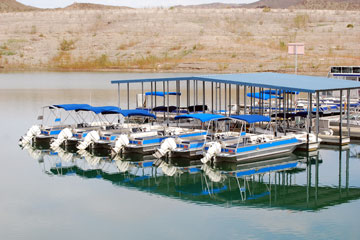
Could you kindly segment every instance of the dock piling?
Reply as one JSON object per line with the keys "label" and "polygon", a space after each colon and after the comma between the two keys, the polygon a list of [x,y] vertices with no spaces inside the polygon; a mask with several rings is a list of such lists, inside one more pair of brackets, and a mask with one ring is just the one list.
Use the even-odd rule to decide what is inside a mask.
{"label": "dock piling", "polygon": [[343,92],[344,91],[340,90],[340,114],[339,129],[339,135],[340,137],[339,142],[341,146],[342,144],[342,126],[343,110]]}
{"label": "dock piling", "polygon": [[320,129],[319,124],[319,105],[320,107],[319,100],[319,93],[317,90],[316,95],[316,142],[318,142],[319,130]]}

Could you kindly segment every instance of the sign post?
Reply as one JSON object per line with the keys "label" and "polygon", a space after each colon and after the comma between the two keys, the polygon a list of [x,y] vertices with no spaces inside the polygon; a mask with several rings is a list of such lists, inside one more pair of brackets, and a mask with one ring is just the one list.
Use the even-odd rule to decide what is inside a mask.
{"label": "sign post", "polygon": [[295,55],[295,74],[297,74],[297,55],[304,55],[305,50],[304,47],[304,43],[289,43],[288,46],[288,54],[291,55]]}

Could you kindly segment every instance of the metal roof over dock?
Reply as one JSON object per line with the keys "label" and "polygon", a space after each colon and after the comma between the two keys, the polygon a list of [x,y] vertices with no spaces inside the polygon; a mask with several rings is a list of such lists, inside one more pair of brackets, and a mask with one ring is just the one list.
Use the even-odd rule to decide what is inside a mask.
{"label": "metal roof over dock", "polygon": [[228,74],[220,74],[197,76],[167,78],[138,79],[128,80],[114,80],[110,82],[113,84],[141,82],[157,82],[170,81],[193,80],[222,83],[264,88],[279,89],[290,91],[295,91],[313,93],[321,91],[328,91],[352,89],[360,88],[360,83],[356,81],[338,79],[323,77],[301,75],[277,73],[267,72],[262,73],[250,73]]}

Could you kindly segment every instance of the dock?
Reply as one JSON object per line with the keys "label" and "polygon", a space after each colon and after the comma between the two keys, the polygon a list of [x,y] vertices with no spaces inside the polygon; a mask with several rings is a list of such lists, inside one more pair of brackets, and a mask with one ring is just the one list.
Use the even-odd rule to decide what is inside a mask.
{"label": "dock", "polygon": [[[57,129],[51,137],[46,135],[49,131],[38,126],[28,132],[20,141],[27,142],[30,138],[39,139],[44,135],[52,147],[58,147],[65,142],[65,144],[78,141],[75,147],[81,150],[90,150],[93,154],[103,150],[110,154],[137,153],[144,155],[153,155],[158,158],[171,157],[171,152],[177,152],[181,157],[190,156],[195,159],[199,158],[204,164],[209,161],[217,161],[249,162],[276,156],[291,154],[294,150],[315,151],[324,144],[344,146],[350,143],[350,138],[360,136],[360,130],[350,127],[350,91],[360,88],[359,82],[321,77],[274,73],[223,74],[167,78],[153,78],[114,80],[110,83],[117,85],[117,106],[91,106],[87,104],[74,104],[52,105],[48,108],[52,111],[66,111],[66,115],[85,113],[92,115],[94,119],[99,119],[100,125],[92,126],[85,122],[76,125],[73,129],[81,129],[81,134],[73,135],[70,124],[64,129]],[[338,116],[324,117],[320,103],[320,94],[325,91],[340,91]],[[296,106],[295,101],[299,93],[307,94],[306,106],[301,110]],[[60,118],[55,118],[56,125],[63,124]],[[114,122],[106,122],[110,115]],[[136,117],[131,124],[129,117]],[[334,124],[337,117],[340,122]],[[218,132],[218,125],[222,126]],[[55,145],[55,139],[59,142]]]}

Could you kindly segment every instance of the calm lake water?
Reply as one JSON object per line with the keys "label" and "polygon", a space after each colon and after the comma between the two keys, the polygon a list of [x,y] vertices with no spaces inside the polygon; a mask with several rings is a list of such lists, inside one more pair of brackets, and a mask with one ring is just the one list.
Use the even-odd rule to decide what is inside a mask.
{"label": "calm lake water", "polygon": [[[170,177],[160,168],[139,166],[139,159],[135,159],[129,171],[119,172],[114,163],[105,159],[89,159],[73,155],[71,161],[66,162],[63,155],[22,149],[18,145],[18,139],[34,124],[42,106],[53,104],[72,103],[90,103],[94,105],[117,105],[117,87],[110,84],[110,80],[150,77],[181,76],[181,74],[133,74],[99,73],[10,73],[0,75],[0,122],[1,130],[2,168],[0,176],[0,239],[170,239],[355,239],[360,239],[359,216],[360,205],[360,145],[352,144],[347,148],[321,149],[310,157],[294,156],[259,164],[255,169],[264,170],[263,174],[238,179],[230,175],[240,168],[230,165],[214,166],[214,174],[221,174],[221,182],[212,181],[211,174],[194,167],[190,169],[178,167],[178,173]],[[265,171],[268,166],[281,166],[298,161],[298,167],[283,172]]]}

